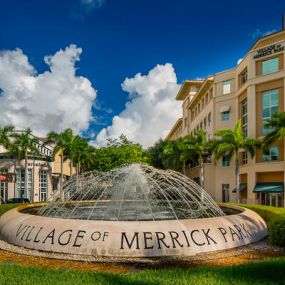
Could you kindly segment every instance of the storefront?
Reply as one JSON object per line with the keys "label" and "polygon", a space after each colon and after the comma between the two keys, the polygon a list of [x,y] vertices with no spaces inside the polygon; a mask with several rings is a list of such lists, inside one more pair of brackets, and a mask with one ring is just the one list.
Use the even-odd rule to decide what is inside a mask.
{"label": "storefront", "polygon": [[265,205],[277,207],[284,207],[284,183],[282,182],[273,182],[269,183],[257,183],[253,191],[255,194],[256,192],[256,198],[258,202],[258,204],[263,205]]}

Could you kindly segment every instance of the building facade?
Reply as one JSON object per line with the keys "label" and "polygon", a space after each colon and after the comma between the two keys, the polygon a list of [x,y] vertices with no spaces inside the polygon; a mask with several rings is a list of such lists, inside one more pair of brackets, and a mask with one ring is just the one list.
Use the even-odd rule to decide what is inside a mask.
{"label": "building facade", "polygon": [[[19,160],[12,156],[0,145],[0,173],[2,177],[6,177],[5,181],[0,181],[0,194],[1,204],[12,198],[27,198],[32,202],[43,202],[52,198],[54,194],[58,192],[61,172],[61,159],[60,154],[56,155],[54,161],[52,158],[53,147],[50,145],[44,145],[45,139],[39,138],[39,143],[37,147],[41,155],[36,157],[32,156],[28,156],[27,167],[28,165],[27,174],[27,187],[25,187],[25,159]],[[63,166],[64,179],[70,178],[71,167],[70,160],[65,160]],[[74,167],[72,167],[72,174],[75,175],[76,171]]]}
{"label": "building facade", "polygon": [[[216,131],[220,129],[234,128],[240,118],[244,135],[248,137],[262,139],[270,130],[265,128],[265,121],[271,117],[274,112],[284,111],[285,105],[284,99],[285,95],[284,91],[285,77],[284,67],[285,45],[285,30],[258,39],[236,67],[216,74],[207,78],[203,81],[188,80],[183,83],[176,98],[182,101],[182,118],[179,119],[181,126],[176,123],[166,139],[172,140],[185,135],[194,133],[198,130],[204,129],[209,139],[213,138]],[[284,141],[280,141],[268,147],[258,150],[253,160],[246,152],[240,152],[240,159],[241,201],[245,203],[261,204],[284,207],[284,182],[285,176]],[[205,188],[216,201],[236,201],[235,180],[235,162],[224,157],[220,163],[205,162]],[[187,168],[187,174],[191,179],[199,180],[199,170],[196,166]]]}

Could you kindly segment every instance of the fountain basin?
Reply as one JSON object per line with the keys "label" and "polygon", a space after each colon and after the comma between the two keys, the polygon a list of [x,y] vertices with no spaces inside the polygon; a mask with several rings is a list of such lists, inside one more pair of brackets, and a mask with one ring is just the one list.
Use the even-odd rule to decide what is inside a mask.
{"label": "fountain basin", "polygon": [[147,257],[170,256],[188,256],[238,247],[260,240],[267,236],[267,226],[263,219],[256,213],[248,209],[240,207],[226,207],[235,214],[216,217],[204,218],[171,220],[127,221],[83,220],[33,215],[24,210],[40,207],[39,205],[23,206],[11,210],[0,217],[0,238],[9,243],[26,248],[50,252],[64,253],[81,255],[123,257]]}

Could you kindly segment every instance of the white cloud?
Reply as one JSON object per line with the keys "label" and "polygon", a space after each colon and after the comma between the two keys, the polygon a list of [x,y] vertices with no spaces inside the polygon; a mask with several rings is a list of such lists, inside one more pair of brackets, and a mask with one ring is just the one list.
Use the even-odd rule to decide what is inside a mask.
{"label": "white cloud", "polygon": [[93,9],[96,8],[98,9],[99,8],[103,6],[105,2],[105,0],[80,0],[81,3],[88,11]]}
{"label": "white cloud", "polygon": [[239,58],[237,62],[237,66],[238,65],[242,62],[243,58]]}
{"label": "white cloud", "polygon": [[137,74],[132,78],[126,78],[122,84],[122,89],[129,93],[130,100],[126,103],[125,108],[119,115],[113,117],[112,125],[105,128],[98,134],[95,143],[97,145],[104,145],[107,138],[114,138],[119,137],[123,132],[131,141],[140,143],[145,147],[152,145],[157,140],[166,136],[168,132],[181,114],[181,103],[175,101],[175,97],[178,91],[179,87],[174,69],[170,63],[163,65],[158,65],[151,70],[147,75]]}
{"label": "white cloud", "polygon": [[259,30],[261,29],[256,29],[252,34],[251,32],[251,36],[253,39],[266,36],[276,32],[277,31],[276,29],[265,31]]}
{"label": "white cloud", "polygon": [[266,36],[276,32],[278,31],[275,29],[272,30],[270,30],[263,32],[262,36]]}
{"label": "white cloud", "polygon": [[92,13],[95,9],[99,9],[105,4],[106,0],[78,0],[71,6],[70,13],[70,17],[74,20],[83,20]]}
{"label": "white cloud", "polygon": [[20,49],[4,51],[0,52],[0,90],[2,90],[0,98],[0,125],[13,124],[18,128],[22,128],[31,127],[34,132],[38,135],[45,135],[49,130],[60,131],[69,127],[73,128],[76,133],[87,129],[92,118],[92,104],[96,97],[96,93],[88,79],[81,76],[76,76],[76,69],[75,64],[79,59],[82,49],[78,48],[74,45],[71,45],[64,50],[60,50],[51,56],[47,56],[43,59],[50,69],[38,75],[33,66],[29,63],[28,58]]}

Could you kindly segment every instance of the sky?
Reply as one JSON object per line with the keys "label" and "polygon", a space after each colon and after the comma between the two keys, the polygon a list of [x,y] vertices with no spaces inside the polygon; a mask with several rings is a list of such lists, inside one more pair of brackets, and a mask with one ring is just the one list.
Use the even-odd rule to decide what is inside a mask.
{"label": "sky", "polygon": [[36,135],[43,136],[52,130],[59,132],[71,126],[74,131],[92,139],[93,145],[102,146],[109,137],[117,137],[123,132],[128,138],[147,147],[151,145],[160,138],[164,138],[175,122],[181,115],[181,102],[174,101],[176,94],[184,79],[198,79],[234,67],[239,59],[243,57],[257,38],[281,29],[281,14],[285,12],[285,2],[276,0],[272,6],[268,1],[241,1],[137,0],[0,0],[0,125],[13,124],[18,128],[31,127]]}

